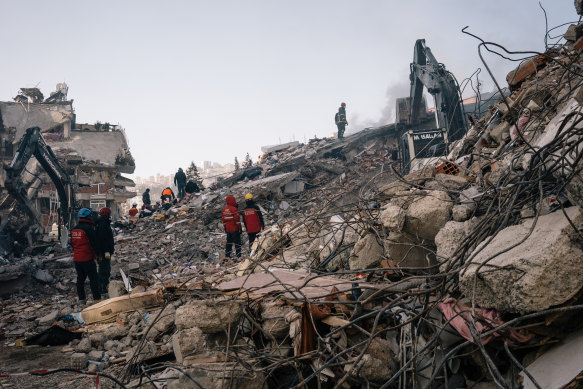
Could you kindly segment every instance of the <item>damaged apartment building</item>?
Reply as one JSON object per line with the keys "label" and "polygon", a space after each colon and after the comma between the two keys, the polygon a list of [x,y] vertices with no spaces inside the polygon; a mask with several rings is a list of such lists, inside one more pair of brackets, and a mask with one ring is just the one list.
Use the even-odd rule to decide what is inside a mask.
{"label": "damaged apartment building", "polygon": [[[5,216],[14,210],[16,202],[7,195],[5,190],[6,168],[11,162],[27,129],[38,127],[46,144],[50,148],[69,177],[75,196],[75,204],[70,205],[74,209],[85,207],[97,210],[106,206],[111,208],[114,217],[119,215],[121,204],[136,194],[132,189],[135,185],[133,181],[121,174],[132,174],[135,169],[135,162],[130,152],[125,132],[120,126],[107,123],[82,124],[77,122],[72,99],[67,99],[68,86],[60,82],[55,90],[46,100],[39,88],[22,88],[12,102],[0,102],[0,158],[4,167],[0,172],[0,184],[2,191],[0,210]],[[56,221],[59,198],[55,185],[36,159],[30,158],[20,178],[26,186],[27,196],[34,204],[40,215],[40,223],[47,233]],[[5,223],[8,218],[3,217]]]}

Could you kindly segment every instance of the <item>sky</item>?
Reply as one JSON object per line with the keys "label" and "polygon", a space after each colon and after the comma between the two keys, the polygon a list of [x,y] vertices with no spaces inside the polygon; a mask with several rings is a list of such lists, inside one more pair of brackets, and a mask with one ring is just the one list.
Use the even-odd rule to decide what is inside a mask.
{"label": "sky", "polygon": [[[207,160],[222,163],[232,163],[236,155],[241,162],[248,151],[254,161],[260,153],[260,146],[327,136],[336,131],[334,116],[341,101],[347,104],[348,133],[370,126],[393,123],[395,98],[409,96],[409,68],[416,39],[425,39],[435,56],[460,82],[480,68],[479,79],[482,91],[493,91],[494,85],[478,55],[478,40],[460,32],[463,27],[485,40],[501,44],[510,50],[545,51],[545,16],[537,1],[525,0],[432,0],[307,0],[281,1],[277,0],[137,1],[3,1],[0,9],[0,101],[11,101],[21,87],[38,87],[47,97],[59,82],[67,82],[79,123],[110,122],[125,128],[136,165],[135,175],[145,177],[156,173],[169,174],[191,163]],[[540,0],[547,14],[549,28],[578,20],[572,0]],[[505,75],[518,64],[487,53],[485,59],[497,80],[505,86]],[[563,34],[567,26],[552,31],[551,36]],[[469,87],[463,95],[471,95]]]}

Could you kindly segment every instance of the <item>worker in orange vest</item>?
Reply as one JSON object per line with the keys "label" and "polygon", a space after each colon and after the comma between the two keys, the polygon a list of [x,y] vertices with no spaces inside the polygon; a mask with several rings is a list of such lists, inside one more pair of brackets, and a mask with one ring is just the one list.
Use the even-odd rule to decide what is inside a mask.
{"label": "worker in orange vest", "polygon": [[135,202],[133,205],[132,203],[132,208],[130,208],[129,213],[129,219],[130,227],[136,226],[134,225],[137,224],[138,220],[138,214],[139,212],[137,208],[137,204]]}
{"label": "worker in orange vest", "polygon": [[170,187],[166,187],[162,192],[161,199],[162,200],[162,204],[169,204],[175,200],[176,198],[174,193]]}

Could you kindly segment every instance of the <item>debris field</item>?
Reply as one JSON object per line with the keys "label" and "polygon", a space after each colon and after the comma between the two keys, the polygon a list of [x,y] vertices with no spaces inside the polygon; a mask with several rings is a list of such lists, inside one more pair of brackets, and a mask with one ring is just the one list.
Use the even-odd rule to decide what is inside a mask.
{"label": "debris field", "polygon": [[[108,299],[82,307],[75,302],[75,279],[71,253],[57,249],[19,259],[6,259],[1,268],[0,334],[5,352],[24,347],[31,353],[52,346],[56,367],[21,375],[13,365],[0,376],[0,387],[96,387],[151,388],[497,388],[577,388],[583,380],[583,300],[583,152],[583,30],[580,25],[568,29],[565,43],[524,59],[505,81],[509,88],[462,139],[452,144],[450,154],[404,176],[393,158],[396,126],[368,129],[340,140],[316,139],[262,155],[260,177],[235,180],[216,190],[206,190],[165,211],[141,219],[133,230],[123,219],[114,224],[117,235]],[[224,258],[225,235],[219,218],[227,195],[234,195],[240,205],[251,192],[264,213],[266,228],[251,248],[244,239],[242,261]],[[508,55],[502,46],[482,41],[481,48]]]}

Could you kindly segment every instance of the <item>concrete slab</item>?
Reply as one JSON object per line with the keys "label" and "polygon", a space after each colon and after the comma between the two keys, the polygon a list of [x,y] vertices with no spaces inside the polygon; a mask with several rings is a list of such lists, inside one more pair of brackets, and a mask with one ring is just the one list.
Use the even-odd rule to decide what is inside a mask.
{"label": "concrete slab", "polygon": [[[297,271],[292,271],[275,269],[268,273],[255,273],[247,276],[243,276],[219,285],[218,290],[227,291],[241,289],[250,293],[262,295],[274,292],[283,292],[283,296],[290,299],[300,300],[304,300],[305,298],[318,300],[323,296],[328,295],[334,286],[341,292],[346,292],[352,288],[353,283],[330,277],[319,277],[315,275]],[[360,287],[364,287],[364,283],[359,283]]]}
{"label": "concrete slab", "polygon": [[[529,372],[543,389],[557,389],[562,388],[569,383],[583,371],[583,359],[577,356],[583,355],[583,329],[569,335],[561,342],[553,347],[532,363],[526,367]],[[522,371],[520,374],[523,379],[524,389],[536,389],[536,387],[532,382]]]}
{"label": "concrete slab", "polygon": [[264,153],[269,153],[278,151],[297,146],[299,145],[299,141],[292,141],[294,142],[290,142],[277,145],[273,145],[263,146],[261,147],[261,151]]}

